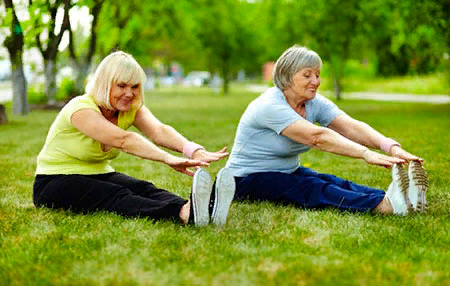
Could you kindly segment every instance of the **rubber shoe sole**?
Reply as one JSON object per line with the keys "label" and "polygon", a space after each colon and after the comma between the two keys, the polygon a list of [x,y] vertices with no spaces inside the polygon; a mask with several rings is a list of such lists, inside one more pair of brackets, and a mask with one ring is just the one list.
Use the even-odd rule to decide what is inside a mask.
{"label": "rubber shoe sole", "polygon": [[235,181],[231,171],[231,170],[224,168],[219,171],[216,179],[213,197],[213,207],[211,217],[211,222],[218,226],[223,226],[226,222],[230,205],[233,199],[235,192]]}
{"label": "rubber shoe sole", "polygon": [[[428,206],[426,199],[426,193],[428,190],[428,177],[427,173],[420,162],[416,161],[410,161],[409,166],[409,170],[408,170],[410,182],[409,183],[409,197],[411,198],[415,211],[420,212],[427,212]],[[417,201],[413,201],[414,198]]]}
{"label": "rubber shoe sole", "polygon": [[209,202],[211,194],[211,178],[208,172],[201,168],[196,171],[193,179],[193,183],[191,197],[191,203],[192,211],[194,218],[194,224],[201,227],[207,225],[209,222]]}

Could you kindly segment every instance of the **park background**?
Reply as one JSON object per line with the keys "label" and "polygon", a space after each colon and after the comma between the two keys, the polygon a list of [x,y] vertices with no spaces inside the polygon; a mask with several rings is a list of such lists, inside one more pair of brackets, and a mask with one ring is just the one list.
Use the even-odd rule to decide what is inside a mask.
{"label": "park background", "polygon": [[[450,121],[450,4],[449,0],[435,1],[352,0],[340,1],[269,0],[265,1],[211,0],[122,1],[114,0],[38,0],[22,1],[0,0],[0,253],[0,285],[450,285],[450,186],[450,156],[448,152]],[[122,50],[132,54],[144,68],[149,78],[145,88],[146,104],[160,120],[174,127],[188,138],[202,144],[210,150],[218,150],[224,146],[232,147],[237,124],[247,105],[271,84],[266,71],[283,51],[294,44],[304,45],[318,52],[324,62],[320,93],[335,101],[345,112],[400,142],[405,149],[423,158],[430,177],[429,212],[403,217],[357,214],[328,210],[314,211],[272,204],[232,203],[228,224],[220,230],[212,226],[202,229],[139,219],[125,219],[114,214],[100,213],[84,216],[67,212],[34,208],[31,197],[36,157],[44,143],[46,134],[59,109],[70,98],[82,94],[88,78],[103,57],[116,50]],[[314,151],[302,156],[301,165],[385,190],[391,180],[389,170],[367,165],[361,161]],[[157,163],[148,162],[123,154],[113,164],[116,170],[154,183],[185,197],[189,195],[191,179]],[[211,165],[208,170],[213,176],[225,164],[225,160]]]}

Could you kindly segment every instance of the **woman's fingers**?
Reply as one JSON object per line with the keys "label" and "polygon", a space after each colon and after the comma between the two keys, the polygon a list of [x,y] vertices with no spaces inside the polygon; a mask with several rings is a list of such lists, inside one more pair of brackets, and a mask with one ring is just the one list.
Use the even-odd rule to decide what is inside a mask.
{"label": "woman's fingers", "polygon": [[191,170],[186,168],[187,169],[183,169],[182,173],[186,174],[190,176],[194,176],[195,172]]}
{"label": "woman's fingers", "polygon": [[226,145],[224,148],[223,148],[219,151],[216,153],[227,153],[228,151],[228,149]]}
{"label": "woman's fingers", "polygon": [[202,160],[189,160],[184,163],[184,166],[189,167],[204,166],[206,167],[210,165],[209,163]]}
{"label": "woman's fingers", "polygon": [[368,163],[375,165],[377,165],[382,166],[387,168],[391,168],[393,164],[403,164],[407,162],[404,159],[391,157],[386,155],[374,152],[370,155],[373,155],[368,159]]}
{"label": "woman's fingers", "polygon": [[175,170],[179,172],[190,176],[194,176],[195,172],[189,169],[185,168],[174,168]]}
{"label": "woman's fingers", "polygon": [[423,159],[408,152],[402,149],[395,149],[395,152],[393,152],[392,156],[395,157],[403,159],[409,161],[417,161],[421,162],[425,161]]}
{"label": "woman's fingers", "polygon": [[194,158],[198,160],[201,160],[207,162],[213,162],[218,161],[230,155],[229,154],[227,147],[225,147],[220,150],[216,152],[211,152],[204,150],[199,150],[194,153]]}

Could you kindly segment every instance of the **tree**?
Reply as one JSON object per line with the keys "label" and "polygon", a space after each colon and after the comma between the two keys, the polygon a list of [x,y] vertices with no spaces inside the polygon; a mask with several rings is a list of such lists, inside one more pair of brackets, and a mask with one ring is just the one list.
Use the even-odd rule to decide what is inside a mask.
{"label": "tree", "polygon": [[0,125],[8,123],[8,118],[6,113],[6,109],[4,105],[2,104],[0,104]]}
{"label": "tree", "polygon": [[365,34],[374,47],[378,58],[377,73],[383,76],[429,73],[435,71],[441,59],[447,45],[445,33],[441,28],[448,23],[448,7],[445,7],[445,1],[423,1],[407,0],[403,1],[383,0],[373,0],[371,1],[362,1]]}
{"label": "tree", "polygon": [[104,0],[86,0],[88,1],[79,2],[78,5],[83,6],[85,5],[89,7],[89,13],[93,16],[88,44],[87,53],[79,52],[78,54],[75,50],[75,43],[74,34],[70,22],[70,20],[68,24],[69,38],[69,56],[71,60],[73,66],[76,71],[75,88],[75,93],[79,94],[83,93],[85,83],[84,82],[88,74],[92,61],[94,55],[96,51],[97,43],[97,27],[99,15],[101,11]]}
{"label": "tree", "polygon": [[332,79],[337,100],[341,100],[342,82],[344,75],[346,61],[350,58],[350,52],[353,42],[361,32],[360,28],[362,20],[360,16],[361,11],[359,0],[351,0],[345,1],[331,0],[329,1],[316,1],[313,10],[310,6],[310,2],[306,1],[297,2],[294,8],[301,16],[295,24],[296,26],[301,28],[307,36],[312,41],[310,45],[313,50],[317,51],[323,60],[329,63]]}
{"label": "tree", "polygon": [[[3,45],[7,48],[9,54],[11,65],[11,74],[13,89],[13,114],[26,115],[29,111],[27,95],[27,82],[24,74],[23,59],[24,36],[20,21],[18,19],[16,14],[15,7],[11,0],[4,0],[5,6],[8,14],[7,19],[11,22],[10,33],[6,38]],[[7,119],[4,107],[0,109],[0,113],[3,112],[4,114],[0,116]]]}
{"label": "tree", "polygon": [[229,84],[232,74],[242,68],[246,63],[248,59],[253,59],[258,58],[255,37],[256,34],[253,29],[255,19],[248,16],[254,16],[250,11],[251,4],[246,1],[232,0],[215,1],[213,0],[198,0],[195,4],[196,9],[195,14],[197,24],[196,27],[196,34],[201,45],[201,53],[204,53],[208,60],[207,64],[211,72],[218,71],[223,79],[223,94],[227,94],[229,90]]}
{"label": "tree", "polygon": [[[439,19],[437,23],[438,27],[442,34],[444,39],[446,39],[445,43],[446,45],[446,51],[447,55],[450,55],[450,20],[449,22],[450,16],[450,1],[448,0],[440,2],[441,8],[440,6],[438,16],[437,18]],[[450,60],[447,59],[446,68],[449,83],[450,85]]]}
{"label": "tree", "polygon": [[164,43],[171,26],[177,25],[173,15],[175,7],[175,2],[171,1],[162,1],[144,2],[135,0],[121,2],[111,1],[105,2],[99,16],[98,29],[98,38],[99,50],[102,57],[110,53],[115,50],[122,50],[131,54],[143,65],[150,63],[155,56],[156,51],[164,49]]}
{"label": "tree", "polygon": [[[29,0],[30,17],[33,24],[34,30],[33,32],[34,40],[33,44],[38,48],[44,60],[44,65],[45,83],[44,92],[48,97],[48,104],[53,106],[56,102],[56,96],[57,88],[56,84],[57,62],[58,49],[64,33],[69,27],[70,23],[69,18],[69,11],[71,7],[71,3],[70,0],[56,0],[53,4],[48,0]],[[57,29],[56,24],[56,18],[58,9],[62,7],[64,15],[61,26],[59,27],[59,33],[56,34]],[[48,22],[44,23],[44,16],[49,16]]]}

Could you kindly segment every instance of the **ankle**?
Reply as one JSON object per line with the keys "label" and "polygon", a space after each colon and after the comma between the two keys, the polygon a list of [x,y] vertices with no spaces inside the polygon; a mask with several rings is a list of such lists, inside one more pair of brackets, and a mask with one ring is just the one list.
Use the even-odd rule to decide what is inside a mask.
{"label": "ankle", "polygon": [[190,201],[189,201],[184,205],[183,205],[180,211],[179,215],[180,219],[183,224],[188,224],[190,213]]}
{"label": "ankle", "polygon": [[391,203],[387,195],[386,195],[380,203],[374,208],[374,212],[376,212],[384,214],[393,214],[393,208]]}

